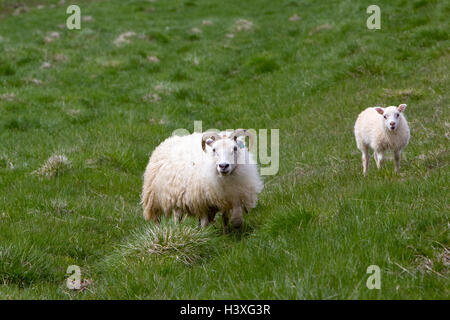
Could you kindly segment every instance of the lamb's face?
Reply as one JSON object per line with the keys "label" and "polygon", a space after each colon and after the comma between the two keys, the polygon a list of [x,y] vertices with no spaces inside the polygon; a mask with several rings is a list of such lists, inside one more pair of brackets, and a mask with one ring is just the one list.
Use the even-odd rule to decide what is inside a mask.
{"label": "lamb's face", "polygon": [[238,146],[237,142],[231,139],[224,138],[214,142],[207,143],[210,147],[211,152],[215,160],[216,164],[216,169],[220,175],[225,176],[231,174],[236,167],[237,163],[238,150]]}
{"label": "lamb's face", "polygon": [[385,124],[386,129],[393,132],[397,130],[404,110],[406,108],[406,104],[402,104],[397,107],[393,106],[392,106],[385,108],[375,108],[377,112],[383,116],[384,126]]}

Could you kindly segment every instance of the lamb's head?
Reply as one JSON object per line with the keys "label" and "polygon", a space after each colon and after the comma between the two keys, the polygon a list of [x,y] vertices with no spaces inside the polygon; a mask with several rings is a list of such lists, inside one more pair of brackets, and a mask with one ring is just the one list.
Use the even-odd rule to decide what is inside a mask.
{"label": "lamb's head", "polygon": [[250,148],[253,144],[254,137],[250,132],[244,129],[239,129],[229,133],[223,133],[220,135],[214,132],[207,132],[203,134],[202,143],[202,147],[205,152],[206,153],[214,158],[218,175],[225,176],[232,174],[242,160],[241,148],[244,147],[241,141],[237,139],[241,136],[249,136]]}
{"label": "lamb's head", "polygon": [[403,112],[406,108],[406,104],[400,104],[398,107],[392,106],[385,108],[376,107],[375,109],[379,114],[383,116],[384,126],[385,124],[386,129],[393,132],[397,130],[401,123],[401,121],[403,116]]}

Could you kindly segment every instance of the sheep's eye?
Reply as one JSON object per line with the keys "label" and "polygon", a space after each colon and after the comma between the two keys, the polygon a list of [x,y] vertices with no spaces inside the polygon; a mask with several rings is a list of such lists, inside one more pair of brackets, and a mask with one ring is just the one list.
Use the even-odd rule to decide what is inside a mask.
{"label": "sheep's eye", "polygon": [[237,146],[234,146],[233,150],[234,148],[234,151],[237,151]]}
{"label": "sheep's eye", "polygon": [[399,113],[397,113],[396,115],[397,119],[399,117]]}
{"label": "sheep's eye", "polygon": [[214,148],[211,150],[214,152],[217,150]]}
{"label": "sheep's eye", "polygon": [[384,115],[384,119],[387,119],[387,117],[388,116]]}

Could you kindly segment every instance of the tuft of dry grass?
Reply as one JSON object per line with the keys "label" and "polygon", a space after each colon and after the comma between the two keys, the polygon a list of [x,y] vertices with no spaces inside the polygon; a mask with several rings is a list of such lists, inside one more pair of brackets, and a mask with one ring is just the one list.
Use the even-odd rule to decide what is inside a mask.
{"label": "tuft of dry grass", "polygon": [[309,32],[309,34],[310,36],[318,32],[326,30],[329,30],[333,28],[333,26],[329,24],[322,24],[324,25],[320,25],[315,28]]}
{"label": "tuft of dry grass", "polygon": [[8,168],[12,170],[15,168],[12,162],[9,158],[8,156],[4,155],[0,155],[0,168]]}
{"label": "tuft of dry grass", "polygon": [[89,279],[86,279],[80,280],[79,286],[77,287],[75,280],[70,279],[66,279],[72,283],[72,287],[69,289],[67,290],[79,291],[81,292],[85,290],[89,290],[87,289],[94,284],[93,280]]}
{"label": "tuft of dry grass", "polygon": [[65,155],[52,155],[40,168],[34,171],[33,170],[33,174],[40,176],[49,177],[53,177],[61,175],[71,167],[71,163]]}
{"label": "tuft of dry grass", "polygon": [[384,87],[383,92],[384,97],[394,99],[418,98],[419,98],[423,96],[423,92],[419,89],[412,88],[402,89],[396,89],[398,90],[385,88]]}
{"label": "tuft of dry grass", "polygon": [[296,21],[301,20],[301,17],[296,14],[293,15],[287,20],[292,21]]}
{"label": "tuft of dry grass", "polygon": [[49,206],[51,210],[51,212],[56,214],[58,215],[62,215],[71,214],[74,212],[73,211],[69,206],[66,200],[64,199],[57,198],[51,200]]}
{"label": "tuft of dry grass", "polygon": [[445,267],[450,267],[450,248],[444,248],[444,250],[441,255],[442,257],[442,263],[443,263]]}
{"label": "tuft of dry grass", "polygon": [[83,16],[82,20],[85,22],[90,22],[94,21],[94,18],[91,16]]}
{"label": "tuft of dry grass", "polygon": [[194,54],[189,54],[184,58],[184,62],[185,61],[194,65],[197,66],[200,64],[200,59]]}
{"label": "tuft of dry grass", "polygon": [[418,270],[422,273],[431,273],[433,270],[433,265],[434,267],[433,261],[429,258],[423,255],[418,255],[415,260],[417,270]]}
{"label": "tuft of dry grass", "polygon": [[150,93],[145,95],[144,94],[143,99],[146,103],[147,102],[151,103],[160,101],[161,99],[161,98],[158,94],[154,93]]}
{"label": "tuft of dry grass", "polygon": [[233,29],[235,32],[250,31],[253,27],[253,22],[245,19],[237,19],[235,23]]}
{"label": "tuft of dry grass", "polygon": [[60,33],[55,31],[51,32],[47,32],[46,37],[45,35],[44,40],[47,44],[48,43],[52,42],[60,38]]}
{"label": "tuft of dry grass", "polygon": [[154,90],[159,93],[162,94],[169,94],[175,90],[174,86],[169,82],[164,81],[160,81],[154,86]]}
{"label": "tuft of dry grass", "polygon": [[4,93],[6,94],[1,94],[0,96],[0,100],[11,101],[15,100],[16,97],[14,93]]}
{"label": "tuft of dry grass", "polygon": [[29,80],[26,81],[29,83],[36,84],[34,85],[39,85],[43,84],[43,81],[39,79],[33,78]]}
{"label": "tuft of dry grass", "polygon": [[26,6],[24,5],[20,5],[14,10],[13,15],[13,16],[17,16],[21,14],[29,12],[30,9]]}
{"label": "tuft of dry grass", "polygon": [[58,53],[53,56],[53,60],[56,62],[61,62],[68,61],[67,55],[66,57],[64,54]]}
{"label": "tuft of dry grass", "polygon": [[147,59],[149,62],[154,63],[159,63],[160,61],[160,59],[158,57],[154,56],[148,56]]}
{"label": "tuft of dry grass", "polygon": [[40,67],[40,69],[46,69],[51,67],[51,64],[48,62],[44,62]]}
{"label": "tuft of dry grass", "polygon": [[214,24],[211,20],[203,20],[202,23],[202,25],[206,26],[210,26]]}
{"label": "tuft of dry grass", "polygon": [[137,33],[130,31],[132,32],[126,32],[121,34],[114,40],[114,44],[117,46],[121,46],[119,45],[130,43],[129,37],[130,38],[137,35],[135,34]]}

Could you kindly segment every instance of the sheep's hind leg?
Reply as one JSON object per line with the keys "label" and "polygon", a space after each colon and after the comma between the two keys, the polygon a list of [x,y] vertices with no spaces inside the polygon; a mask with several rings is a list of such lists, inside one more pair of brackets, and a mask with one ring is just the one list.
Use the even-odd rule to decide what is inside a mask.
{"label": "sheep's hind leg", "polygon": [[203,228],[205,228],[209,225],[210,221],[208,216],[204,216],[199,219],[200,226]]}
{"label": "sheep's hind leg", "polygon": [[223,233],[225,234],[229,233],[229,214],[228,212],[224,212],[222,213],[223,229]]}
{"label": "sheep's hind leg", "polygon": [[157,225],[161,224],[160,223],[160,219],[161,219],[160,213],[158,210],[154,209],[153,213],[148,206],[144,210],[144,219],[148,221],[151,221]]}
{"label": "sheep's hind leg", "polygon": [[401,155],[401,151],[396,151],[394,152],[395,166],[395,172],[399,172],[400,170],[400,163]]}
{"label": "sheep's hind leg", "polygon": [[177,224],[181,222],[183,217],[183,214],[181,210],[177,209],[176,211],[175,209],[173,213],[174,217],[174,223]]}
{"label": "sheep's hind leg", "polygon": [[361,149],[362,153],[362,158],[363,172],[364,176],[367,176],[368,167],[369,165],[369,161],[370,157],[368,147],[367,145],[363,145]]}

